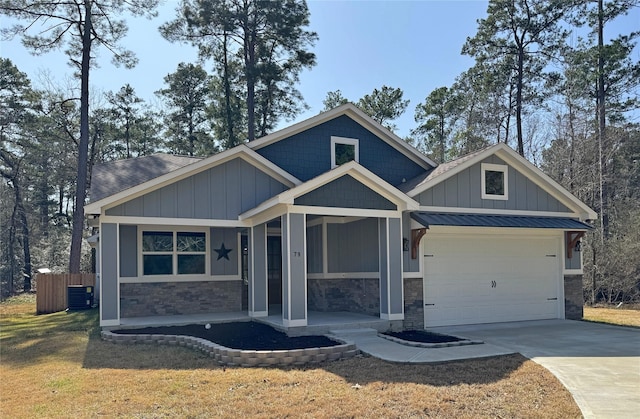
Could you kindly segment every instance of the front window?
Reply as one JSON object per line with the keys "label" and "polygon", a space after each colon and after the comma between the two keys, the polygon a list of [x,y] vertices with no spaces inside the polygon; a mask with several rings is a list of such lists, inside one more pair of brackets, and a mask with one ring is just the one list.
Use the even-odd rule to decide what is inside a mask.
{"label": "front window", "polygon": [[481,167],[482,199],[507,200],[508,198],[508,166],[495,164],[482,163]]}
{"label": "front window", "polygon": [[337,137],[331,137],[331,167],[334,168],[350,161],[359,161],[359,142],[357,139]]}
{"label": "front window", "polygon": [[147,231],[142,232],[142,243],[143,275],[147,276],[156,275],[201,275],[206,273],[206,234],[202,232]]}

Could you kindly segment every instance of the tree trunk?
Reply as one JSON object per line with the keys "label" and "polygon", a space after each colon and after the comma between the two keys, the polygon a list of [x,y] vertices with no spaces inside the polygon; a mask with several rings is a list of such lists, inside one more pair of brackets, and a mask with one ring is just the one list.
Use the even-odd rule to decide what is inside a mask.
{"label": "tree trunk", "polygon": [[18,188],[16,188],[16,197],[18,213],[21,224],[21,230],[24,261],[23,276],[24,280],[23,291],[27,292],[31,291],[32,283],[32,268],[30,251],[29,230],[25,209],[22,203],[22,198]]}
{"label": "tree trunk", "polygon": [[231,90],[229,69],[228,56],[228,50],[227,46],[228,40],[228,35],[225,30],[223,42],[223,74],[225,94],[225,112],[227,123],[227,133],[228,137],[227,148],[231,148],[237,145],[234,133],[234,125],[233,114],[231,104]]}
{"label": "tree trunk", "polygon": [[519,154],[524,157],[523,133],[522,124],[522,98],[524,70],[524,51],[520,50],[518,56],[517,86],[516,93],[516,117],[517,139],[517,145]]}
{"label": "tree trunk", "polygon": [[598,67],[597,106],[598,128],[599,186],[600,222],[602,226],[602,230],[601,245],[608,236],[608,222],[607,195],[605,178],[606,168],[606,163],[603,156],[603,149],[606,139],[606,117],[605,98],[604,75],[604,48],[603,31],[604,21],[603,0],[598,0]]}
{"label": "tree trunk", "polygon": [[80,138],[78,150],[77,187],[76,185],[75,203],[69,266],[69,273],[80,273],[81,254],[84,224],[84,205],[86,196],[87,180],[88,158],[89,126],[89,75],[90,67],[92,35],[91,10],[92,0],[84,0],[84,7],[85,19],[83,27],[82,42],[81,83],[80,126]]}

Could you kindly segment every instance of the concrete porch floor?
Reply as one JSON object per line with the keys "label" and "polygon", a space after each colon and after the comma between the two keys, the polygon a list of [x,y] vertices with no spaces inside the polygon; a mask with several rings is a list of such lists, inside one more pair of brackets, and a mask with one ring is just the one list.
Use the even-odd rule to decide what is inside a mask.
{"label": "concrete porch floor", "polygon": [[254,320],[267,324],[292,336],[325,334],[335,330],[368,328],[383,331],[389,330],[390,322],[376,317],[357,313],[345,312],[324,312],[308,311],[307,326],[294,327],[287,330],[284,326],[281,312],[279,307],[270,307],[269,316],[252,318],[245,312],[204,313],[200,314],[140,317],[130,318],[121,318],[120,326],[104,328],[106,329],[133,328],[168,326],[176,326],[193,324],[222,323]]}
{"label": "concrete porch floor", "polygon": [[270,308],[268,317],[256,318],[254,320],[267,324],[278,330],[284,331],[290,336],[319,335],[327,334],[334,330],[357,329],[365,328],[381,331],[387,331],[390,327],[390,322],[377,317],[358,313],[346,312],[326,312],[308,311],[307,316],[307,326],[293,327],[287,330],[284,325],[282,315],[280,311],[274,310]]}

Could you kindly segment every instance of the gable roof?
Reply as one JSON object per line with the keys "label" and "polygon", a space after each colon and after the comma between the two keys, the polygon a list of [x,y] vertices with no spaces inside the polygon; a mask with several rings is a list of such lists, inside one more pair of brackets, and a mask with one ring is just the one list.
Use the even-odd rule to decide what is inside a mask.
{"label": "gable roof", "polygon": [[581,219],[586,220],[596,219],[597,215],[594,211],[559,184],[504,143],[499,143],[442,165],[422,179],[411,180],[412,189],[408,190],[404,189],[408,196],[412,198],[489,157],[495,155],[522,173],[533,182],[566,206],[580,215]]}
{"label": "gable roof", "polygon": [[161,153],[151,155],[128,159],[107,162],[95,165],[92,170],[92,179],[89,197],[92,202],[98,201],[104,198],[148,181],[168,173],[201,160],[203,159],[199,157],[180,156]]}
{"label": "gable roof", "polygon": [[481,153],[489,147],[486,147],[445,163],[440,164],[433,170],[423,174],[400,185],[399,189],[406,193],[411,191],[422,184],[438,177],[452,170],[463,163]]}
{"label": "gable roof", "polygon": [[247,146],[255,150],[262,148],[336,118],[344,115],[347,116],[400,152],[426,170],[430,170],[438,165],[405,141],[383,126],[374,120],[352,103],[347,103],[328,111],[321,113],[315,116],[268,135],[247,143]]}
{"label": "gable roof", "polygon": [[240,215],[241,220],[250,218],[265,212],[279,205],[293,205],[296,198],[304,195],[345,175],[349,175],[374,191],[398,205],[400,211],[409,210],[415,210],[419,209],[419,204],[414,200],[403,193],[355,161],[351,161],[335,168],[291,189],[281,193],[250,210]]}
{"label": "gable roof", "polygon": [[[85,214],[100,214],[103,208],[114,206],[147,193],[201,172],[234,159],[241,158],[289,187],[299,185],[301,181],[252,150],[245,145],[241,145],[214,155],[210,157],[200,159],[141,183],[122,189],[117,192],[92,202],[85,206]],[[138,162],[128,162],[134,167],[138,166]],[[101,182],[102,178],[95,178],[95,182]]]}

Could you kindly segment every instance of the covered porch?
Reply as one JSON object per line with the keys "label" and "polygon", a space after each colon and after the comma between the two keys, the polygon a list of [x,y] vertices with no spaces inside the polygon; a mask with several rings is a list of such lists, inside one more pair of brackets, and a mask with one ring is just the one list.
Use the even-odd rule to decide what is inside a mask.
{"label": "covered porch", "polygon": [[206,324],[258,321],[269,325],[292,336],[322,335],[334,330],[345,330],[363,328],[370,328],[380,331],[387,331],[390,327],[390,322],[374,316],[348,312],[323,312],[309,311],[307,325],[303,327],[288,328],[284,326],[280,307],[272,306],[267,317],[252,318],[245,312],[233,312],[196,314],[126,318],[121,319],[121,324],[112,329],[127,329],[148,327],[179,326],[197,324]]}
{"label": "covered porch", "polygon": [[[240,221],[251,225],[247,234],[248,252],[248,314],[253,318],[294,333],[324,326],[336,328],[339,323],[360,327],[365,324],[386,330],[392,322],[401,322],[404,318],[403,283],[403,246],[402,223],[403,212],[417,208],[418,204],[355,162],[350,162],[305,183],[282,193],[259,206],[240,215]],[[281,239],[281,311],[272,313],[269,295],[269,276],[270,266],[267,250],[268,236],[278,233]]]}

